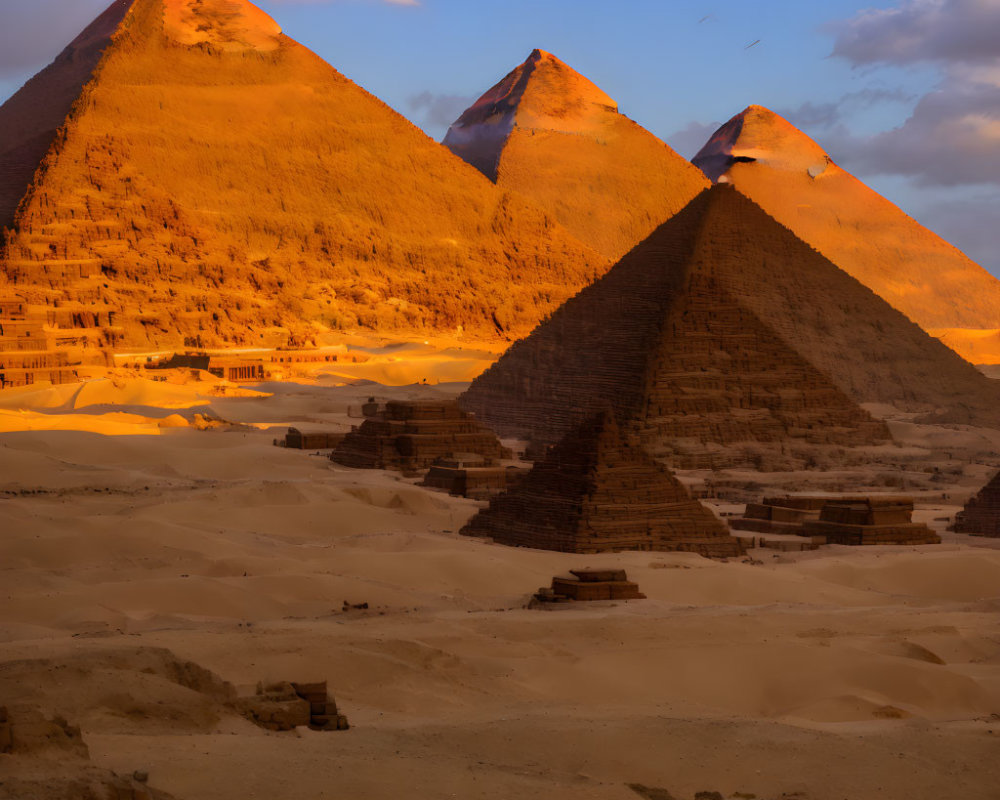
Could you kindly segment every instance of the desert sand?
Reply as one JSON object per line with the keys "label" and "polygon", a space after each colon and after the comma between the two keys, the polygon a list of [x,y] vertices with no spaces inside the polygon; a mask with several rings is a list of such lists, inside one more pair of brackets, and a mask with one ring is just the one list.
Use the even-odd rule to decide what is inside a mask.
{"label": "desert sand", "polygon": [[[0,434],[0,557],[4,591],[0,593],[0,705],[30,704],[80,725],[95,768],[149,772],[149,785],[182,800],[333,797],[636,798],[628,783],[666,790],[680,800],[708,790],[761,798],[952,798],[996,800],[1000,772],[1000,542],[944,532],[947,520],[986,480],[1000,451],[1000,434],[965,427],[917,425],[883,407],[902,457],[920,456],[920,466],[819,473],[681,472],[689,486],[713,485],[716,513],[735,513],[741,500],[780,486],[905,491],[917,497],[918,516],[944,535],[944,544],[924,547],[828,548],[802,554],[752,550],[745,560],[713,561],[691,554],[627,553],[589,557],[508,547],[457,535],[480,504],[424,488],[398,474],[340,468],[321,455],[274,446],[289,424],[343,431],[365,398],[452,397],[468,385],[335,385],[329,378],[243,387],[236,396],[218,395],[211,387],[111,377],[79,386],[0,394],[4,414],[49,419],[49,430],[7,425]],[[347,732],[266,732],[235,713],[206,688],[179,685],[177,663],[192,661],[248,694],[259,680],[326,680],[352,727]],[[569,568],[607,565],[624,568],[649,599],[529,611],[529,595]],[[343,611],[344,601],[369,609]],[[215,423],[196,428],[195,415]]]}

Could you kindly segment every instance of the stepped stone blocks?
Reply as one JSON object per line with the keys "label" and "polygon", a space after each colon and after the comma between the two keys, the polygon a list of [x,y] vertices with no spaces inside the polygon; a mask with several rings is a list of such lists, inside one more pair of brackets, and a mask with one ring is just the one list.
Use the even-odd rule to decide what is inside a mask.
{"label": "stepped stone blocks", "polygon": [[512,466],[484,466],[485,461],[482,456],[471,454],[458,454],[454,457],[437,459],[431,466],[420,485],[431,488],[443,489],[453,495],[474,499],[487,499],[503,492],[516,485],[528,471]]}
{"label": "stepped stone blocks", "polygon": [[729,519],[729,525],[731,529],[778,534],[801,534],[803,523],[808,520],[818,520],[823,506],[833,498],[826,496],[786,496],[782,497],[765,497],[761,503],[747,503],[743,517]]}
{"label": "stepped stone blocks", "polygon": [[802,525],[803,536],[824,536],[829,544],[854,545],[908,545],[939,544],[942,539],[925,524],[912,522],[913,500],[907,497],[847,497],[827,500],[822,509],[818,520],[807,520]]}
{"label": "stepped stone blocks", "polygon": [[961,512],[957,514],[952,529],[956,532],[989,537],[1000,537],[1000,473],[998,473],[982,490],[969,500]]}
{"label": "stepped stone blocks", "polygon": [[27,386],[44,381],[56,384],[72,382],[77,379],[77,373],[66,350],[58,350],[45,320],[18,301],[0,302],[0,388]]}
{"label": "stepped stone blocks", "polygon": [[339,713],[335,700],[327,692],[327,682],[316,683],[297,683],[281,682],[267,685],[259,684],[255,696],[238,699],[237,706],[245,716],[259,726],[272,731],[286,731],[305,726],[315,730],[333,731],[349,729],[347,718]]}
{"label": "stepped stone blocks", "polygon": [[428,402],[418,401],[389,401],[383,409],[376,404],[366,404],[368,419],[348,433],[330,456],[331,460],[344,466],[367,469],[390,469],[411,472],[427,469],[438,459],[452,457],[460,453],[476,454],[482,457],[485,466],[493,466],[497,461],[511,457],[511,452],[502,445],[494,433],[471,414],[462,410],[455,401]]}
{"label": "stepped stone blocks", "polygon": [[516,488],[496,497],[461,530],[463,535],[488,537],[501,544],[567,552],[595,553],[631,550],[678,551],[696,552],[707,557],[731,557],[745,552],[743,542],[729,535],[726,527],[704,506],[692,498],[671,472],[649,456],[637,441],[628,439],[618,427],[611,412],[607,410],[585,422],[549,451]]}
{"label": "stepped stone blocks", "polygon": [[461,403],[502,435],[551,444],[588,416],[609,405],[640,431],[650,451],[681,467],[757,466],[754,454],[763,450],[778,468],[802,467],[816,451],[833,459],[868,458],[867,451],[849,451],[890,441],[888,428],[859,407],[859,402],[883,402],[950,420],[990,426],[1000,423],[1000,388],[866,288],[802,242],[729,185],[718,185],[704,192],[624,257],[608,274],[567,302],[525,339],[516,343],[461,397]]}
{"label": "stepped stone blocks", "polygon": [[609,262],[519,195],[501,189],[292,39],[261,11],[244,0],[119,0],[46,70],[0,108],[0,174],[17,171],[0,199],[0,218],[7,230],[0,255],[0,302],[15,301],[59,318],[57,339],[72,339],[97,353],[236,346],[306,346],[347,330],[423,333],[461,331],[468,339],[503,339],[525,335],[543,315],[606,269]]}
{"label": "stepped stone blocks", "polygon": [[334,449],[342,443],[347,434],[324,431],[303,431],[294,427],[289,427],[284,442],[286,448],[306,450]]}
{"label": "stepped stone blocks", "polygon": [[527,60],[490,89],[452,125],[442,143],[501,187],[529,198],[578,238],[614,261],[618,259],[710,184],[699,169],[619,111],[616,102],[592,82],[549,53],[535,49]]}
{"label": "stepped stone blocks", "polygon": [[570,570],[571,577],[554,577],[550,587],[543,587],[534,595],[533,604],[563,603],[573,601],[591,602],[595,601],[614,600],[646,599],[645,595],[640,592],[637,584],[628,580],[625,570],[611,569]]}

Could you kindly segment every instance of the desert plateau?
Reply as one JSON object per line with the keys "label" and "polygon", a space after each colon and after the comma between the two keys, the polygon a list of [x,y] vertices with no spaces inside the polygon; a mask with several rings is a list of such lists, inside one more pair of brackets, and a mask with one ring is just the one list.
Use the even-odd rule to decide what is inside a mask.
{"label": "desert plateau", "polygon": [[[554,800],[1000,800],[1000,264],[994,229],[1000,178],[988,164],[1000,163],[995,100],[1000,16],[992,2],[889,0],[873,11],[851,0],[781,12],[767,0],[758,19],[736,0],[700,10],[683,4],[509,3],[512,16],[454,1],[43,0],[0,10],[0,152],[0,800],[278,800],[432,798]],[[959,109],[977,91],[983,108]]]}

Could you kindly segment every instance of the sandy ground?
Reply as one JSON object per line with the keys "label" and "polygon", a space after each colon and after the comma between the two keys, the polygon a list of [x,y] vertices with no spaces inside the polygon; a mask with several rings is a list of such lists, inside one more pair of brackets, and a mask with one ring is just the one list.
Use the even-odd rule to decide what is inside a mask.
{"label": "sandy ground", "polygon": [[[627,553],[598,557],[513,549],[457,535],[478,504],[421,488],[395,474],[339,468],[320,455],[273,446],[289,424],[342,431],[366,397],[453,396],[463,384],[399,387],[272,383],[234,397],[205,384],[162,387],[124,379],[74,388],[36,389],[31,399],[0,393],[0,588],[0,704],[32,703],[81,725],[95,764],[124,774],[146,769],[150,784],[183,800],[344,797],[637,798],[629,783],[665,789],[677,800],[708,790],[745,798],[998,800],[1000,787],[1000,542],[945,533],[944,545],[919,548],[827,548],[807,554],[753,550],[749,559],[722,563],[682,554]],[[969,429],[918,426],[895,420],[901,467],[809,477],[808,485],[877,485],[900,480],[921,499],[917,517],[940,529],[989,473],[998,435]],[[342,733],[270,733],[255,727],[208,695],[176,684],[171,663],[194,661],[247,692],[260,680],[326,680],[353,728]],[[570,567],[623,566],[649,599],[537,611],[524,608],[531,593]],[[692,486],[711,478],[738,493],[751,480],[784,487],[797,476],[689,475]],[[369,604],[369,610],[342,611],[343,602]],[[740,507],[719,501],[720,514]]]}

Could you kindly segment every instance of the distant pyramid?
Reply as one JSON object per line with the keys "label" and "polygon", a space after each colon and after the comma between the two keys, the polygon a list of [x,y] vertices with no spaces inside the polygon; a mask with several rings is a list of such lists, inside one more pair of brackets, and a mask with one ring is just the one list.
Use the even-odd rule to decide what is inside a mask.
{"label": "distant pyramid", "polygon": [[664,143],[618,111],[617,103],[593,83],[550,54],[535,49],[528,59],[480,98],[450,128],[443,143],[503,188],[516,190],[545,209],[578,238],[615,261],[709,185],[701,173]]}
{"label": "distant pyramid", "polygon": [[1000,471],[980,491],[967,502],[962,511],[957,514],[952,530],[957,532],[981,536],[1000,538]]}
{"label": "distant pyramid", "polygon": [[560,441],[515,488],[495,498],[462,529],[464,535],[487,536],[502,544],[568,552],[593,553],[627,550],[688,551],[711,557],[737,556],[744,552],[744,546],[705,506],[693,499],[672,473],[649,456],[637,442],[630,442],[618,427],[611,411],[605,411],[585,421]]}
{"label": "distant pyramid", "polygon": [[719,466],[753,457],[740,446],[749,443],[784,452],[811,447],[854,447],[889,440],[888,430],[859,407],[858,402],[887,403],[957,421],[995,426],[1000,418],[1000,387],[804,243],[730,186],[720,185],[707,190],[620,261],[607,275],[566,303],[527,338],[514,344],[464,395],[461,403],[503,436],[518,436],[552,444],[593,413],[611,405],[623,420],[632,421],[649,448],[680,466]]}
{"label": "distant pyramid", "polygon": [[815,142],[784,119],[763,107],[752,105],[717,130],[693,160],[711,180],[729,182],[809,244],[935,336],[939,337],[973,363],[1000,363],[1000,282],[956,249],[835,164]]}
{"label": "distant pyramid", "polygon": [[[68,50],[0,109],[0,161],[18,167],[2,191],[9,225],[0,284],[0,298],[28,305],[27,314],[44,317],[55,339],[125,350],[190,346],[283,344],[346,329],[398,332],[460,332],[474,338],[513,337],[527,333],[538,319],[606,268],[606,259],[573,238],[549,216],[496,186],[281,31],[272,18],[245,0],[131,0],[116,3]],[[35,166],[34,182],[13,218],[9,211]],[[45,154],[45,136],[65,122]]]}

